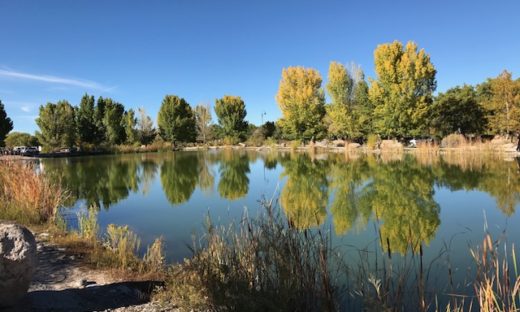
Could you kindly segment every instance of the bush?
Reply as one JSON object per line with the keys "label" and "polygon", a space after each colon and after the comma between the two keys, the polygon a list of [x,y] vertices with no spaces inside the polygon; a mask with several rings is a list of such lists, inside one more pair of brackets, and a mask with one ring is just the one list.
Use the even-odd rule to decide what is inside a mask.
{"label": "bush", "polygon": [[140,240],[135,233],[132,232],[127,225],[123,226],[117,226],[113,224],[109,224],[107,228],[106,240],[106,244],[107,248],[113,252],[117,256],[113,259],[116,260],[115,265],[122,269],[126,269],[130,265],[137,261],[136,256],[135,256],[139,249],[140,245]]}
{"label": "bush", "polygon": [[293,140],[292,142],[291,140],[290,147],[292,150],[296,150],[297,148],[301,147],[302,143],[302,141],[300,140]]}
{"label": "bush", "polygon": [[80,237],[84,238],[88,240],[93,241],[97,240],[97,236],[99,229],[98,225],[97,220],[98,211],[96,206],[92,206],[88,209],[87,213],[83,212],[78,213],[78,221],[79,233]]}
{"label": "bush", "polygon": [[373,134],[369,134],[367,138],[367,142],[366,143],[367,147],[369,150],[373,150],[376,149],[379,141],[379,137],[377,135]]}
{"label": "bush", "polygon": [[463,136],[465,135],[453,133],[455,134],[451,134],[441,140],[441,147],[448,148],[464,147],[468,145],[468,140]]}
{"label": "bush", "polygon": [[241,140],[237,137],[233,136],[226,136],[225,138],[224,136],[223,143],[225,145],[237,145],[240,141]]}

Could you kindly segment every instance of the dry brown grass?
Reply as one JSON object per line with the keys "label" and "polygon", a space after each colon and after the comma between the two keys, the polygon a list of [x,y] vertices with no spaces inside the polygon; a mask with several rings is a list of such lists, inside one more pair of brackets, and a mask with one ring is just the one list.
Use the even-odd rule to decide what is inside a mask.
{"label": "dry brown grass", "polygon": [[16,221],[26,224],[42,224],[49,221],[54,221],[57,210],[66,198],[66,192],[61,187],[59,183],[52,182],[44,174],[39,173],[35,170],[34,163],[21,161],[2,161],[0,164],[0,201],[2,204],[0,207],[0,219],[4,219]]}

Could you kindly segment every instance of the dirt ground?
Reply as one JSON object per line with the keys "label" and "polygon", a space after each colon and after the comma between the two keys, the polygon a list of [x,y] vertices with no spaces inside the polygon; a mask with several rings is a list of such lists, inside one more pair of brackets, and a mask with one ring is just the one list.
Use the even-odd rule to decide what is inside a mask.
{"label": "dirt ground", "polygon": [[64,249],[46,242],[44,233],[37,236],[38,260],[38,266],[28,293],[16,306],[6,310],[15,312],[28,311],[46,312],[51,311],[175,311],[175,307],[164,307],[150,301],[150,293],[161,283],[153,281],[144,281],[132,282],[119,280],[105,271],[91,269],[82,264],[80,257],[69,253]]}

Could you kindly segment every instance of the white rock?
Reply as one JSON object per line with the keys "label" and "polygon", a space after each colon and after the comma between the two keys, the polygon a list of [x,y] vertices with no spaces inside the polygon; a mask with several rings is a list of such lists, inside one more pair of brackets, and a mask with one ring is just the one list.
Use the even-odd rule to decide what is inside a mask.
{"label": "white rock", "polygon": [[12,223],[0,223],[0,306],[7,307],[13,305],[25,295],[31,282],[33,274],[37,264],[36,247],[36,243],[33,234],[26,228],[20,225]]}

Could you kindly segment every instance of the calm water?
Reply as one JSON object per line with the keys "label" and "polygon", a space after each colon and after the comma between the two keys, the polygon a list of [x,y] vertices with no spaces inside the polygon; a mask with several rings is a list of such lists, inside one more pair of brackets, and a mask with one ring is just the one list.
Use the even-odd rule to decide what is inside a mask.
{"label": "calm water", "polygon": [[498,237],[505,231],[509,243],[520,243],[520,215],[516,212],[520,198],[520,162],[515,159],[508,160],[482,155],[431,157],[415,157],[408,155],[385,157],[351,157],[341,154],[266,153],[225,150],[218,152],[184,152],[71,158],[41,160],[40,166],[46,172],[60,181],[71,193],[67,211],[73,225],[76,211],[95,204],[100,207],[99,220],[102,229],[111,223],[128,224],[141,238],[144,247],[156,237],[163,236],[166,242],[168,260],[175,262],[191,255],[189,248],[196,234],[202,233],[207,215],[219,223],[226,224],[240,218],[246,212],[252,217],[261,209],[258,201],[264,197],[277,199],[283,212],[294,226],[303,229],[321,227],[331,231],[334,243],[357,255],[362,250],[391,254],[395,259],[416,251],[423,245],[425,263],[435,264],[437,272],[445,271],[446,261],[437,259],[442,250],[449,250],[449,261],[461,277],[471,263],[468,246],[481,243],[486,227]]}

